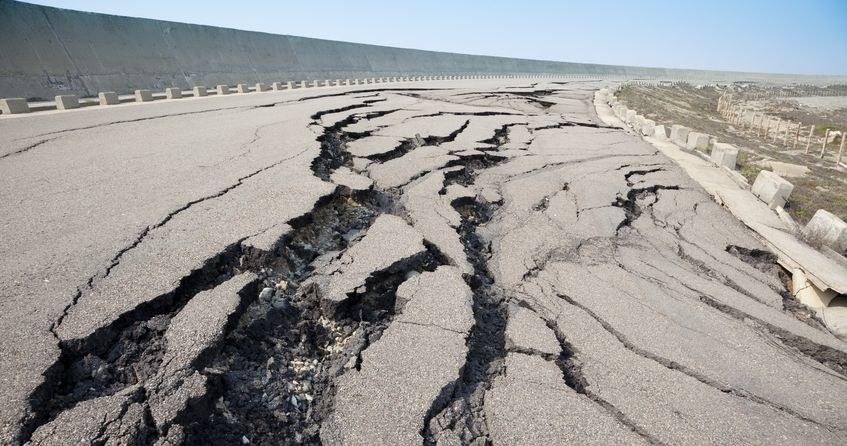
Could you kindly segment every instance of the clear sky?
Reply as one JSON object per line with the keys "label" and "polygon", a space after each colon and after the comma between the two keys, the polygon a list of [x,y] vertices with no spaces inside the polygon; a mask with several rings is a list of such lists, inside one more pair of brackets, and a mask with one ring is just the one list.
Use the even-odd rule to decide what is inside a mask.
{"label": "clear sky", "polygon": [[847,75],[847,0],[762,1],[758,0],[665,1],[661,0],[499,1],[392,0],[388,1],[347,0],[239,0],[226,2],[187,0],[34,0],[30,3],[80,10],[219,26],[248,30],[420,49],[562,61],[662,67],[786,73]]}

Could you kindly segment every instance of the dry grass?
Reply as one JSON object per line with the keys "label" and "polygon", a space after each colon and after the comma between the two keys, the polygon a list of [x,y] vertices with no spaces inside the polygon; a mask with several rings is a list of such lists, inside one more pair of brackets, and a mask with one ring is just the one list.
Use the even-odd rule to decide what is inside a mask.
{"label": "dry grass", "polygon": [[[769,161],[777,161],[810,167],[810,172],[803,178],[787,178],[795,187],[786,210],[803,225],[807,222],[817,209],[823,208],[847,221],[847,171],[829,160],[821,160],[811,153],[819,153],[821,145],[812,144],[810,154],[804,154],[805,144],[802,138],[797,150],[783,147],[782,139],[764,141],[749,132],[742,131],[730,124],[716,111],[718,99],[725,91],[715,87],[697,88],[689,85],[655,86],[629,86],[622,89],[618,94],[619,99],[644,116],[668,127],[672,124],[680,124],[714,136],[719,141],[732,144],[739,148],[737,168],[751,183]],[[816,134],[821,135],[821,127],[825,126],[835,130],[847,130],[847,109],[824,111],[803,107],[789,100],[756,101],[770,115],[795,122],[818,123]],[[838,151],[839,140],[829,145],[828,152]],[[794,141],[789,137],[789,146]]]}

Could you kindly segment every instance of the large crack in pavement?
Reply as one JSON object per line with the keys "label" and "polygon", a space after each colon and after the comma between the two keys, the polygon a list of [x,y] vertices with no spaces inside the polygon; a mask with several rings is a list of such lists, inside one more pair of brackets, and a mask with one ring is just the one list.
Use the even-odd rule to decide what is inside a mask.
{"label": "large crack in pavement", "polygon": [[[550,432],[571,432],[659,445],[674,443],[676,429],[707,428],[711,420],[694,420],[703,410],[661,399],[639,399],[638,391],[655,390],[660,378],[684,384],[692,399],[701,396],[757,417],[766,412],[827,434],[843,432],[836,420],[732,375],[732,368],[711,367],[699,352],[674,350],[677,345],[694,345],[688,337],[708,332],[700,322],[673,318],[688,312],[746,340],[752,347],[796,356],[799,365],[836,381],[846,381],[847,353],[812,340],[818,332],[806,326],[784,328],[756,311],[777,308],[782,294],[785,313],[801,316],[776,281],[753,286],[735,274],[776,273],[773,256],[759,249],[742,247],[749,239],[728,239],[716,249],[680,227],[691,222],[701,200],[679,212],[684,194],[697,194],[686,182],[675,180],[669,163],[630,161],[656,153],[608,153],[622,143],[610,137],[607,146],[562,161],[555,138],[572,126],[574,135],[602,131],[603,125],[524,115],[521,123],[495,118],[483,134],[472,118],[512,115],[495,111],[442,111],[398,118],[395,123],[444,115],[461,116],[438,136],[400,135],[379,154],[355,158],[346,146],[392,125],[352,125],[403,110],[372,105],[389,100],[377,89],[323,95],[302,100],[372,92],[310,114],[320,151],[303,170],[336,187],[301,216],[281,222],[270,243],[253,243],[253,236],[237,239],[180,280],[171,291],[138,306],[86,337],[60,343],[61,356],[30,400],[36,415],[22,427],[20,442],[39,445],[71,438],[96,444],[343,444],[389,438],[420,440],[424,444],[490,445],[508,442],[514,432],[533,432],[532,420],[514,420],[515,398],[549,396],[569,413],[550,413]],[[194,206],[223,195],[271,167],[264,167],[217,193],[186,204],[140,234],[134,242],[117,253],[106,271],[87,282],[106,276],[154,230]],[[676,344],[628,322],[626,311],[651,317],[670,334],[682,334]],[[487,147],[452,148],[436,163],[427,160],[427,148],[489,134],[476,142]],[[733,300],[697,289],[713,283],[753,304],[736,308]],[[556,94],[550,89],[513,94],[550,108],[544,97]],[[377,172],[399,168],[412,165],[401,181],[382,181]],[[724,332],[713,332],[703,342],[705,351],[726,340]],[[656,265],[644,265],[628,257],[644,252],[656,253]],[[540,332],[515,311],[517,307],[538,317]],[[53,332],[80,298],[85,285],[53,327]],[[634,370],[607,370],[604,363],[632,366]],[[626,379],[641,372],[649,375],[643,383]],[[735,440],[757,438],[742,428]],[[383,420],[366,419],[387,406]],[[546,240],[560,236],[561,244],[546,246]],[[597,191],[584,181],[596,175]],[[757,299],[759,289],[777,293]],[[609,291],[620,292],[619,302],[609,298]],[[598,425],[617,431],[596,433]]]}
{"label": "large crack in pavement", "polygon": [[[465,278],[473,293],[473,306],[474,324],[467,340],[468,354],[459,379],[452,387],[451,392],[441,395],[434,400],[424,419],[422,436],[425,445],[435,445],[445,437],[459,440],[463,444],[484,444],[490,441],[484,413],[484,396],[494,378],[502,373],[505,355],[505,331],[508,314],[505,298],[495,285],[493,276],[488,268],[487,261],[491,254],[490,247],[477,233],[477,226],[485,224],[495,211],[496,205],[476,200],[455,200],[453,205],[461,217],[461,223],[458,230],[468,260],[472,266],[474,274]],[[445,179],[445,187],[451,184],[472,185],[478,171],[491,167],[507,159],[500,157],[486,156],[462,158],[453,164],[463,167],[451,173]],[[490,141],[499,147],[508,142],[508,127],[504,126],[496,130]]]}

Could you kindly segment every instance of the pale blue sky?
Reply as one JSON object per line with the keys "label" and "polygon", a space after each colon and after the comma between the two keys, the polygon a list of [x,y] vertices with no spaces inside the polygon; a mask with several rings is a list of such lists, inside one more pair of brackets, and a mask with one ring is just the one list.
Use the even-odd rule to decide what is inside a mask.
{"label": "pale blue sky", "polygon": [[808,74],[847,74],[847,0],[765,1],[756,0],[676,1],[650,0],[631,1],[597,0],[565,1],[488,1],[396,0],[390,1],[336,0],[241,0],[224,2],[187,0],[33,0],[34,3],[80,10],[219,26],[248,30],[402,47],[465,53],[577,62],[646,66]]}

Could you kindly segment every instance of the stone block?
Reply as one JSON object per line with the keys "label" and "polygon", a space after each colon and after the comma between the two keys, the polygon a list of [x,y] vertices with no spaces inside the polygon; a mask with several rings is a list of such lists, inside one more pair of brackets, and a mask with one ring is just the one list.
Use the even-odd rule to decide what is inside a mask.
{"label": "stone block", "polygon": [[100,92],[98,95],[100,105],[115,105],[120,102],[119,97],[116,92]]}
{"label": "stone block", "polygon": [[668,138],[668,135],[665,126],[660,124],[661,125],[655,125],[654,128],[654,133],[653,135],[655,138],[664,140]]}
{"label": "stone block", "polygon": [[192,90],[194,98],[195,97],[202,97],[207,96],[207,88],[204,86],[194,86]]}
{"label": "stone block", "polygon": [[78,108],[80,107],[79,98],[77,95],[56,95],[55,98],[56,109],[61,110],[65,110]]}
{"label": "stone block", "polygon": [[687,142],[688,135],[691,130],[684,126],[675,124],[671,126],[670,139],[674,142],[682,146],[686,146]]}
{"label": "stone block", "polygon": [[286,88],[290,90],[291,89],[293,89],[293,82],[291,81],[287,81],[286,84]]}
{"label": "stone block", "polygon": [[4,99],[0,99],[0,110],[4,114],[13,114],[28,113],[30,110],[26,99],[22,98],[6,98]]}
{"label": "stone block", "polygon": [[307,82],[305,81],[301,81],[300,84],[300,88],[306,88],[307,86]]}
{"label": "stone block", "polygon": [[[723,143],[715,143],[710,156],[710,160],[719,167],[726,167],[731,170],[734,170],[736,165],[737,157],[739,150],[731,144]],[[690,135],[694,135],[693,131]]]}
{"label": "stone block", "polygon": [[241,94],[250,93],[250,92],[249,88],[247,84],[237,84],[237,92]]}
{"label": "stone block", "polygon": [[228,85],[218,85],[217,88],[217,94],[220,95],[225,95],[230,94],[230,90]]}
{"label": "stone block", "polygon": [[332,82],[331,81],[327,79],[328,80],[325,80],[323,85],[326,87],[328,87],[332,86]]}
{"label": "stone block", "polygon": [[837,216],[823,209],[818,209],[807,225],[803,228],[802,233],[807,240],[818,242],[831,248],[835,251],[844,255],[847,251],[847,224]]}
{"label": "stone block", "polygon": [[689,132],[686,142],[686,149],[691,150],[699,150],[704,151],[708,148],[710,137],[709,135],[698,132]]}
{"label": "stone block", "polygon": [[834,306],[836,305],[822,309],[820,315],[826,326],[833,334],[842,340],[847,341],[847,306]]}
{"label": "stone block", "polygon": [[272,90],[275,91],[279,91],[283,89],[283,84],[280,82],[273,82],[271,85]]}
{"label": "stone block", "polygon": [[320,83],[319,82],[318,80],[314,80],[313,82],[312,80],[312,85],[310,85],[314,88],[318,88]]}
{"label": "stone block", "polygon": [[793,189],[793,185],[789,182],[781,177],[770,171],[762,170],[755,180],[751,190],[754,195],[767,204],[772,210],[779,206],[784,207]]}
{"label": "stone block", "polygon": [[644,119],[641,124],[640,131],[642,135],[647,136],[652,136],[654,132],[655,125],[655,121],[648,119]]}
{"label": "stone block", "polygon": [[263,83],[256,83],[255,86],[255,91],[258,92],[263,92],[268,90],[267,86]]}
{"label": "stone block", "polygon": [[351,83],[350,79],[346,79],[344,82],[345,87],[346,86],[350,86],[351,84]]}
{"label": "stone block", "polygon": [[165,90],[166,98],[169,99],[177,99],[182,98],[182,90],[179,88],[166,88]]}
{"label": "stone block", "polygon": [[150,102],[154,100],[153,95],[151,90],[144,89],[134,90],[135,102]]}

